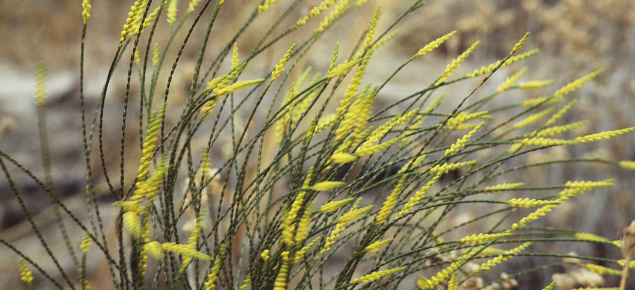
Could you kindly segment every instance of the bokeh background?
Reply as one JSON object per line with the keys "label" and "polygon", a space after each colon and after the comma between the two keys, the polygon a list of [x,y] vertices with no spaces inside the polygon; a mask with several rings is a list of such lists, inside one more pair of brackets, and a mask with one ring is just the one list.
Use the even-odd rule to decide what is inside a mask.
{"label": "bokeh background", "polygon": [[[380,102],[389,103],[425,80],[436,79],[448,62],[479,39],[481,44],[455,74],[460,75],[502,59],[527,30],[531,33],[523,51],[539,48],[540,53],[529,60],[500,70],[481,91],[487,92],[524,66],[530,67],[523,79],[555,79],[556,83],[547,89],[533,93],[508,92],[496,102],[515,101],[550,93],[571,81],[602,67],[605,72],[567,97],[579,100],[566,121],[590,120],[589,124],[576,135],[635,126],[635,2],[630,0],[554,0],[499,1],[495,0],[432,0],[397,26],[398,36],[375,56],[365,81],[381,81],[386,77],[385,73],[417,52],[424,45],[454,29],[458,32],[440,48],[409,66],[382,93]],[[82,24],[80,0],[0,0],[0,150],[9,154],[39,176],[43,176],[34,99],[35,63],[46,61],[48,99],[47,110],[51,152],[56,190],[74,206],[82,207],[84,169],[79,108],[79,52]],[[614,166],[586,165],[532,170],[522,181],[533,184],[560,184],[570,180],[599,180],[616,177],[615,187],[587,193],[574,204],[564,205],[545,218],[545,225],[570,228],[617,239],[619,230],[635,219],[634,172]],[[87,39],[86,89],[89,106],[96,101],[118,42],[131,0],[94,1]],[[535,162],[554,157],[601,157],[614,160],[635,160],[633,134],[589,145],[549,149],[528,158]],[[32,239],[22,213],[5,179],[0,177],[0,238],[28,243]],[[341,42],[343,51],[351,52],[351,39],[358,39],[374,12],[374,5],[369,5],[336,25],[325,39]],[[218,40],[211,45],[211,51],[242,24],[255,2],[246,0],[225,2],[215,34]],[[16,257],[0,245],[0,286],[24,287],[19,281]],[[46,218],[52,218],[44,193],[25,177],[16,176],[18,188],[28,193],[27,202]],[[581,254],[619,259],[619,251],[612,248],[557,244],[552,250],[563,252],[574,250]],[[404,9],[404,1],[372,0],[385,12],[379,27],[385,26]],[[468,94],[476,82],[465,82],[448,88],[448,108]],[[333,46],[318,47],[311,51],[311,65],[319,67],[329,63]],[[242,52],[248,53],[251,42],[268,26],[257,25],[238,39]],[[118,78],[111,85],[111,98],[114,103],[121,98],[125,89],[125,78]],[[190,75],[176,75],[175,83],[185,97]],[[192,66],[196,56],[194,47],[184,54],[183,67]],[[309,0],[298,8],[297,15],[303,15],[319,1]],[[280,48],[293,42],[292,36],[281,43]],[[119,145],[119,138],[112,138],[112,149]],[[116,135],[118,124],[109,133]],[[113,166],[117,166],[118,158],[113,158]],[[535,279],[550,279],[539,275]]]}

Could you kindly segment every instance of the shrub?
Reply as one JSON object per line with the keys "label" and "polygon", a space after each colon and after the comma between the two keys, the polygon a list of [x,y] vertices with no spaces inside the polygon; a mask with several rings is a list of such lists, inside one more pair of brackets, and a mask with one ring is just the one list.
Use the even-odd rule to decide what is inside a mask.
{"label": "shrub", "polygon": [[[391,79],[410,63],[441,46],[454,32],[438,37],[386,76],[383,83],[362,84],[369,62],[381,56],[381,47],[395,35],[391,30],[401,20],[424,5],[416,0],[380,32],[381,8],[364,19],[369,23],[364,34],[342,46],[352,49],[345,58],[337,43],[332,43],[323,36],[336,23],[369,1],[324,1],[295,19],[302,1],[281,2],[266,0],[257,6],[240,7],[250,12],[238,32],[215,27],[225,1],[191,1],[183,13],[174,0],[157,3],[139,0],[132,6],[95,110],[85,107],[84,85],[85,45],[82,41],[80,87],[86,173],[86,219],[80,218],[51,190],[50,168],[42,179],[2,152],[0,162],[5,176],[54,268],[52,273],[10,241],[0,240],[19,255],[22,278],[30,288],[46,279],[56,287],[204,289],[380,289],[418,286],[422,289],[489,289],[514,287],[516,277],[541,270],[542,264],[512,274],[496,266],[510,259],[535,256],[568,257],[546,266],[578,265],[587,276],[591,273],[622,275],[616,260],[542,251],[540,244],[583,242],[621,246],[621,242],[576,231],[536,226],[534,222],[563,203],[574,203],[578,194],[613,185],[613,180],[573,181],[562,184],[527,184],[522,176],[532,169],[557,164],[597,162],[635,169],[633,162],[596,159],[556,159],[529,163],[524,157],[536,151],[604,140],[633,131],[634,127],[570,138],[560,136],[586,124],[584,120],[566,124],[562,118],[577,101],[565,99],[568,94],[603,71],[591,72],[546,96],[498,105],[491,101],[512,90],[530,90],[549,86],[553,81],[519,81],[527,69],[521,69],[484,97],[475,100],[475,93],[499,68],[534,57],[538,50],[522,51],[529,34],[522,36],[504,59],[458,78],[452,74],[478,46],[478,41],[449,63],[435,80],[421,80],[422,85],[385,107],[375,101]],[[50,193],[66,250],[77,267],[72,270],[58,262],[61,254],[41,232],[7,167],[16,166]],[[471,79],[480,80],[451,110],[444,112],[442,88]],[[122,76],[127,84],[119,119],[106,111],[111,81]],[[96,285],[90,281],[89,260],[106,261],[112,285]],[[44,67],[39,65],[37,103],[40,123],[45,123]],[[324,68],[307,66],[318,48],[333,47],[332,55]],[[192,75],[184,102],[175,99],[174,78]],[[97,183],[103,181],[105,194],[116,201],[105,206],[118,212],[113,220],[104,215]],[[120,127],[118,151],[107,149],[105,127]],[[265,23],[271,26],[258,40],[241,38],[248,27]],[[195,66],[182,65],[183,54],[198,46]],[[84,40],[90,20],[90,1],[83,1]],[[49,169],[45,126],[41,126],[44,166]],[[83,239],[69,234],[67,228],[82,228]],[[230,39],[220,47],[213,31]],[[277,64],[265,65],[267,57],[278,58]],[[130,135],[130,127],[139,128],[139,136]],[[119,168],[108,167],[115,155]],[[241,53],[241,41],[247,43],[247,54]],[[553,284],[532,287],[549,290]],[[281,48],[292,37],[295,43]],[[130,163],[139,169],[130,173]],[[467,209],[479,214],[466,215]]]}

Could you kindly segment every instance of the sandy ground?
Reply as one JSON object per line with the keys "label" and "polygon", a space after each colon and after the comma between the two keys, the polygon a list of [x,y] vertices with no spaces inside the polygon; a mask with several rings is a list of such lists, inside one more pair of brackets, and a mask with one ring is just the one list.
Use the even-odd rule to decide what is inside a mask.
{"label": "sandy ground", "polygon": [[[540,54],[526,63],[530,70],[524,79],[555,79],[557,88],[598,68],[605,68],[604,73],[571,95],[580,101],[571,115],[571,122],[589,118],[588,133],[635,126],[635,79],[635,3],[629,0],[538,0],[516,1],[476,0],[434,0],[398,26],[399,36],[382,51],[382,58],[373,63],[367,81],[383,81],[383,68],[405,60],[428,42],[452,30],[459,31],[443,47],[414,64],[383,92],[381,102],[390,102],[401,95],[422,78],[436,77],[449,61],[477,40],[481,41],[479,48],[461,69],[468,72],[502,58],[526,31],[531,33],[525,50],[540,48]],[[0,150],[8,153],[37,175],[42,176],[36,113],[33,97],[35,64],[41,60],[47,63],[48,123],[51,136],[51,155],[56,189],[79,208],[83,202],[75,194],[82,192],[84,171],[78,101],[79,44],[81,33],[81,7],[78,1],[0,0],[0,144]],[[634,172],[612,167],[583,166],[535,173],[527,177],[534,183],[545,181],[550,184],[563,183],[568,180],[599,180],[616,177],[616,186],[608,190],[586,195],[575,208],[561,208],[546,221],[554,227],[567,227],[615,238],[619,230],[635,218]],[[115,49],[131,1],[95,1],[87,41],[87,98],[94,104],[102,85],[106,70]],[[532,158],[542,160],[553,155],[576,157],[600,156],[614,160],[634,160],[633,134],[597,145],[581,146],[565,151],[554,149]],[[16,240],[26,235],[19,206],[11,196],[9,184],[3,177],[0,181],[0,228],[3,236]],[[370,5],[333,29],[347,32],[329,35],[330,39],[342,42],[342,50],[351,51],[345,33],[360,35],[368,21],[357,22],[358,17],[368,18],[374,12]],[[237,28],[246,13],[241,7],[251,1],[229,2],[219,21],[229,30]],[[39,201],[45,196],[23,176],[16,176],[17,186],[29,194],[28,203],[46,213],[48,203]],[[23,285],[16,283],[17,265],[15,255],[1,254],[0,272],[8,273],[3,286],[17,289]],[[386,19],[394,18],[402,1],[374,1],[381,5]],[[314,49],[313,66],[327,64],[332,46]],[[496,73],[491,81],[490,90],[521,67],[513,66]],[[448,93],[455,101],[465,95],[475,83],[468,83],[453,87]],[[618,253],[604,248],[584,248],[589,255],[617,257]],[[122,94],[125,84],[125,77],[111,85],[113,95]],[[255,29],[247,32],[242,43],[248,48],[251,37],[263,32]],[[184,66],[193,63],[195,54],[186,52]],[[298,13],[309,9],[315,0],[300,6]],[[530,96],[509,94],[509,98],[516,100]],[[177,76],[177,82],[186,83],[188,76]],[[118,138],[113,143],[105,146],[118,146]],[[227,36],[217,31],[219,39]],[[119,129],[113,125],[113,134]]]}

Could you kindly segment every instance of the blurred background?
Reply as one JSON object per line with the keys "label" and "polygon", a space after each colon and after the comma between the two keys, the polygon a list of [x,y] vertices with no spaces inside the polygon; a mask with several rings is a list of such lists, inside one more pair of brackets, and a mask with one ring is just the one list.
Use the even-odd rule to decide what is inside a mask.
{"label": "blurred background", "polygon": [[[448,62],[480,39],[480,45],[455,74],[459,76],[503,58],[518,40],[527,32],[531,33],[523,51],[539,48],[541,53],[528,60],[500,70],[481,91],[489,92],[506,78],[527,65],[530,70],[521,80],[556,79],[556,84],[535,93],[508,92],[496,102],[515,101],[552,93],[562,86],[599,68],[605,72],[569,95],[567,99],[577,98],[578,102],[565,121],[572,122],[588,119],[590,123],[576,134],[586,134],[635,126],[635,3],[631,0],[537,0],[515,1],[480,0],[432,0],[397,26],[398,36],[378,53],[372,63],[364,82],[380,81],[386,78],[385,73],[415,54],[423,45],[453,30],[458,30],[443,46],[407,67],[381,94],[382,102],[391,102],[422,81],[436,78]],[[84,165],[79,104],[79,59],[82,22],[80,1],[60,0],[0,0],[0,148],[39,176],[43,175],[34,96],[36,62],[45,61],[47,68],[47,118],[56,191],[63,198],[71,199],[84,191]],[[561,184],[569,180],[600,180],[616,177],[615,187],[584,194],[575,204],[563,205],[544,220],[547,226],[570,228],[617,239],[619,231],[635,218],[634,172],[616,166],[588,165],[531,171],[523,179],[532,184]],[[96,101],[118,43],[121,29],[132,1],[94,1],[87,36],[86,92],[90,108]],[[628,134],[610,140],[572,147],[549,149],[529,157],[535,162],[551,158],[601,157],[613,160],[635,160],[634,135]],[[335,26],[326,39],[340,41],[346,54],[353,48],[347,35],[356,40],[363,32],[374,11],[375,4],[381,5],[384,14],[379,26],[385,28],[405,7],[404,1],[375,0]],[[28,237],[28,226],[6,180],[3,176],[0,180],[0,237],[14,241]],[[224,39],[224,30],[234,32],[242,24],[256,1],[227,1],[221,11],[216,39]],[[47,196],[25,176],[15,176],[17,187],[28,193],[27,204],[42,211],[47,209]],[[23,287],[17,279],[18,270],[15,255],[5,253],[8,248],[0,246],[0,270],[7,278],[5,286]],[[557,244],[553,250],[563,252],[574,250],[590,256],[620,258],[619,250],[607,247],[585,247],[568,249],[569,245]],[[450,86],[448,108],[468,94],[476,86],[476,80]],[[313,66],[321,66],[330,61],[333,45],[312,49]],[[243,55],[249,52],[249,38],[259,35],[266,26],[256,26],[238,39]],[[125,78],[118,78],[111,85],[111,93],[116,101],[125,91]],[[309,0],[298,8],[298,15],[303,15],[319,1]],[[196,54],[186,50],[182,66],[186,68],[195,61]],[[188,75],[176,76],[176,87],[189,88]],[[112,148],[119,146],[118,125],[113,128]],[[112,166],[119,165],[114,157]],[[293,43],[292,38],[282,43]]]}

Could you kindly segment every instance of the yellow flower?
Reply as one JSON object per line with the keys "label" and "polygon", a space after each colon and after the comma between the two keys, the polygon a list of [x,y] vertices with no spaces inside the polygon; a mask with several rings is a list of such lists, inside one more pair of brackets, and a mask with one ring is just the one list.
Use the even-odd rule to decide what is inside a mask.
{"label": "yellow flower", "polygon": [[457,31],[455,30],[443,36],[438,38],[430,43],[421,48],[416,55],[417,56],[421,56],[437,48],[450,37],[456,33]]}
{"label": "yellow flower", "polygon": [[554,81],[556,80],[553,79],[549,80],[542,80],[544,81],[534,80],[522,83],[521,83],[517,86],[522,89],[538,89],[552,84],[556,82]]}
{"label": "yellow flower", "polygon": [[289,269],[289,253],[288,251],[284,251],[283,253],[282,251],[282,264],[279,271],[274,283],[274,287],[273,290],[286,290],[287,286],[288,273]]}
{"label": "yellow flower", "polygon": [[635,170],[635,161],[621,161],[617,164],[622,167],[628,169]]}
{"label": "yellow flower", "polygon": [[451,62],[451,63],[447,65],[445,70],[442,74],[440,78],[434,83],[434,87],[444,82],[451,76],[454,71],[473,51],[479,43],[479,41],[477,41],[469,48],[458,57]]}
{"label": "yellow flower", "polygon": [[522,128],[529,125],[534,123],[545,116],[553,111],[554,107],[552,107],[538,113],[530,115],[514,124],[513,127],[515,129]]}
{"label": "yellow flower", "polygon": [[265,80],[263,79],[258,79],[254,80],[244,81],[240,81],[233,83],[233,84],[223,88],[219,88],[215,90],[216,94],[219,95],[225,95],[230,94],[234,92],[239,91],[247,87],[259,84]]}
{"label": "yellow flower", "polygon": [[379,241],[375,242],[369,245],[365,248],[366,251],[371,252],[376,252],[382,247],[392,242],[394,240],[392,239],[385,239],[387,240]]}
{"label": "yellow flower", "polygon": [[36,78],[37,82],[36,85],[36,89],[35,102],[39,109],[41,107],[46,103],[46,97],[45,93],[46,93],[45,87],[46,81],[46,67],[44,62],[38,62],[36,65]]}
{"label": "yellow flower", "polygon": [[527,72],[528,68],[524,66],[524,68],[520,70],[520,71],[506,79],[501,85],[499,85],[496,91],[497,93],[501,93],[510,89],[518,79]]}
{"label": "yellow flower", "polygon": [[469,244],[475,244],[498,239],[506,237],[510,235],[510,233],[487,234],[480,233],[478,235],[474,234],[473,235],[464,237],[459,240],[460,243]]}
{"label": "yellow flower", "polygon": [[602,132],[585,136],[575,138],[575,141],[582,143],[584,143],[608,139],[612,137],[624,134],[635,130],[635,127],[629,127],[631,128],[627,128],[618,130]]}
{"label": "yellow flower", "polygon": [[375,281],[381,278],[392,274],[398,272],[402,271],[406,269],[406,267],[395,267],[397,268],[388,269],[386,270],[373,272],[356,279],[352,282],[353,284],[364,283]]}
{"label": "yellow flower", "polygon": [[325,213],[332,212],[353,201],[355,199],[351,197],[352,198],[348,198],[341,200],[329,202],[321,206],[318,210],[319,211]]}
{"label": "yellow flower", "polygon": [[265,249],[261,254],[262,255],[260,255],[263,260],[267,261],[269,259],[269,255],[270,251],[269,249]]}
{"label": "yellow flower", "polygon": [[439,272],[434,276],[429,279],[422,276],[420,278],[417,282],[418,286],[423,290],[432,289],[448,278],[451,275],[457,271],[460,267],[464,265],[467,261],[465,257],[461,257],[456,261],[452,263],[445,269]]}
{"label": "yellow flower", "polygon": [[521,252],[531,245],[534,242],[526,242],[520,246],[511,250],[507,251],[504,253],[482,264],[474,273],[478,273],[484,270],[488,270],[492,267],[502,262],[507,260],[510,257]]}
{"label": "yellow flower", "polygon": [[340,187],[346,184],[345,182],[329,181],[325,181],[314,184],[311,188],[310,186],[310,188],[316,191],[328,191],[338,187]]}
{"label": "yellow flower", "polygon": [[177,8],[178,0],[168,0],[170,1],[168,5],[166,17],[166,19],[169,24],[173,24],[175,22],[176,18]]}
{"label": "yellow flower", "polygon": [[501,60],[497,61],[497,62],[486,67],[482,67],[481,69],[477,69],[471,73],[466,76],[466,77],[470,78],[489,73],[499,66],[504,67],[521,60],[534,55],[538,53],[540,51],[537,49],[531,51],[523,53],[519,55],[508,58],[506,62],[501,65]]}
{"label": "yellow flower", "polygon": [[82,15],[84,23],[84,26],[87,22],[87,20],[90,16],[90,12],[91,8],[90,0],[83,0],[82,3],[82,9],[83,7]]}
{"label": "yellow flower", "polygon": [[207,279],[204,284],[206,288],[206,290],[210,290],[214,288],[215,287],[215,283],[218,277],[218,272],[219,274],[221,264],[224,259],[226,248],[225,244],[223,244],[220,248],[217,256],[215,260],[212,268],[209,275],[208,274]]}
{"label": "yellow flower", "polygon": [[291,55],[295,47],[294,43],[285,54],[278,64],[275,67],[273,73],[272,71],[271,81],[274,81],[280,74],[284,69],[284,67]]}
{"label": "yellow flower", "polygon": [[563,87],[554,93],[554,98],[558,98],[563,96],[568,93],[578,88],[583,84],[603,72],[603,69],[599,69],[587,75],[568,84]]}
{"label": "yellow flower", "polygon": [[335,153],[331,156],[331,160],[336,163],[348,163],[353,161],[357,159],[358,158],[354,155],[346,153]]}
{"label": "yellow flower", "polygon": [[517,183],[505,183],[497,185],[485,187],[484,192],[489,193],[498,193],[502,191],[507,190],[513,189],[524,185],[524,183],[521,182]]}
{"label": "yellow flower", "polygon": [[34,279],[34,278],[31,271],[26,267],[26,264],[24,258],[20,258],[19,260],[20,270],[20,276],[21,280],[29,285],[30,288],[33,288],[32,283]]}
{"label": "yellow flower", "polygon": [[464,147],[467,142],[474,136],[479,129],[485,125],[485,122],[481,122],[473,129],[461,138],[456,141],[456,143],[452,144],[451,147],[446,150],[444,156],[442,157],[447,157],[457,152]]}
{"label": "yellow flower", "polygon": [[614,179],[607,179],[605,180],[596,182],[590,181],[574,181],[576,182],[568,181],[565,185],[565,187],[569,188],[578,189],[585,191],[600,187],[610,187],[614,186]]}

